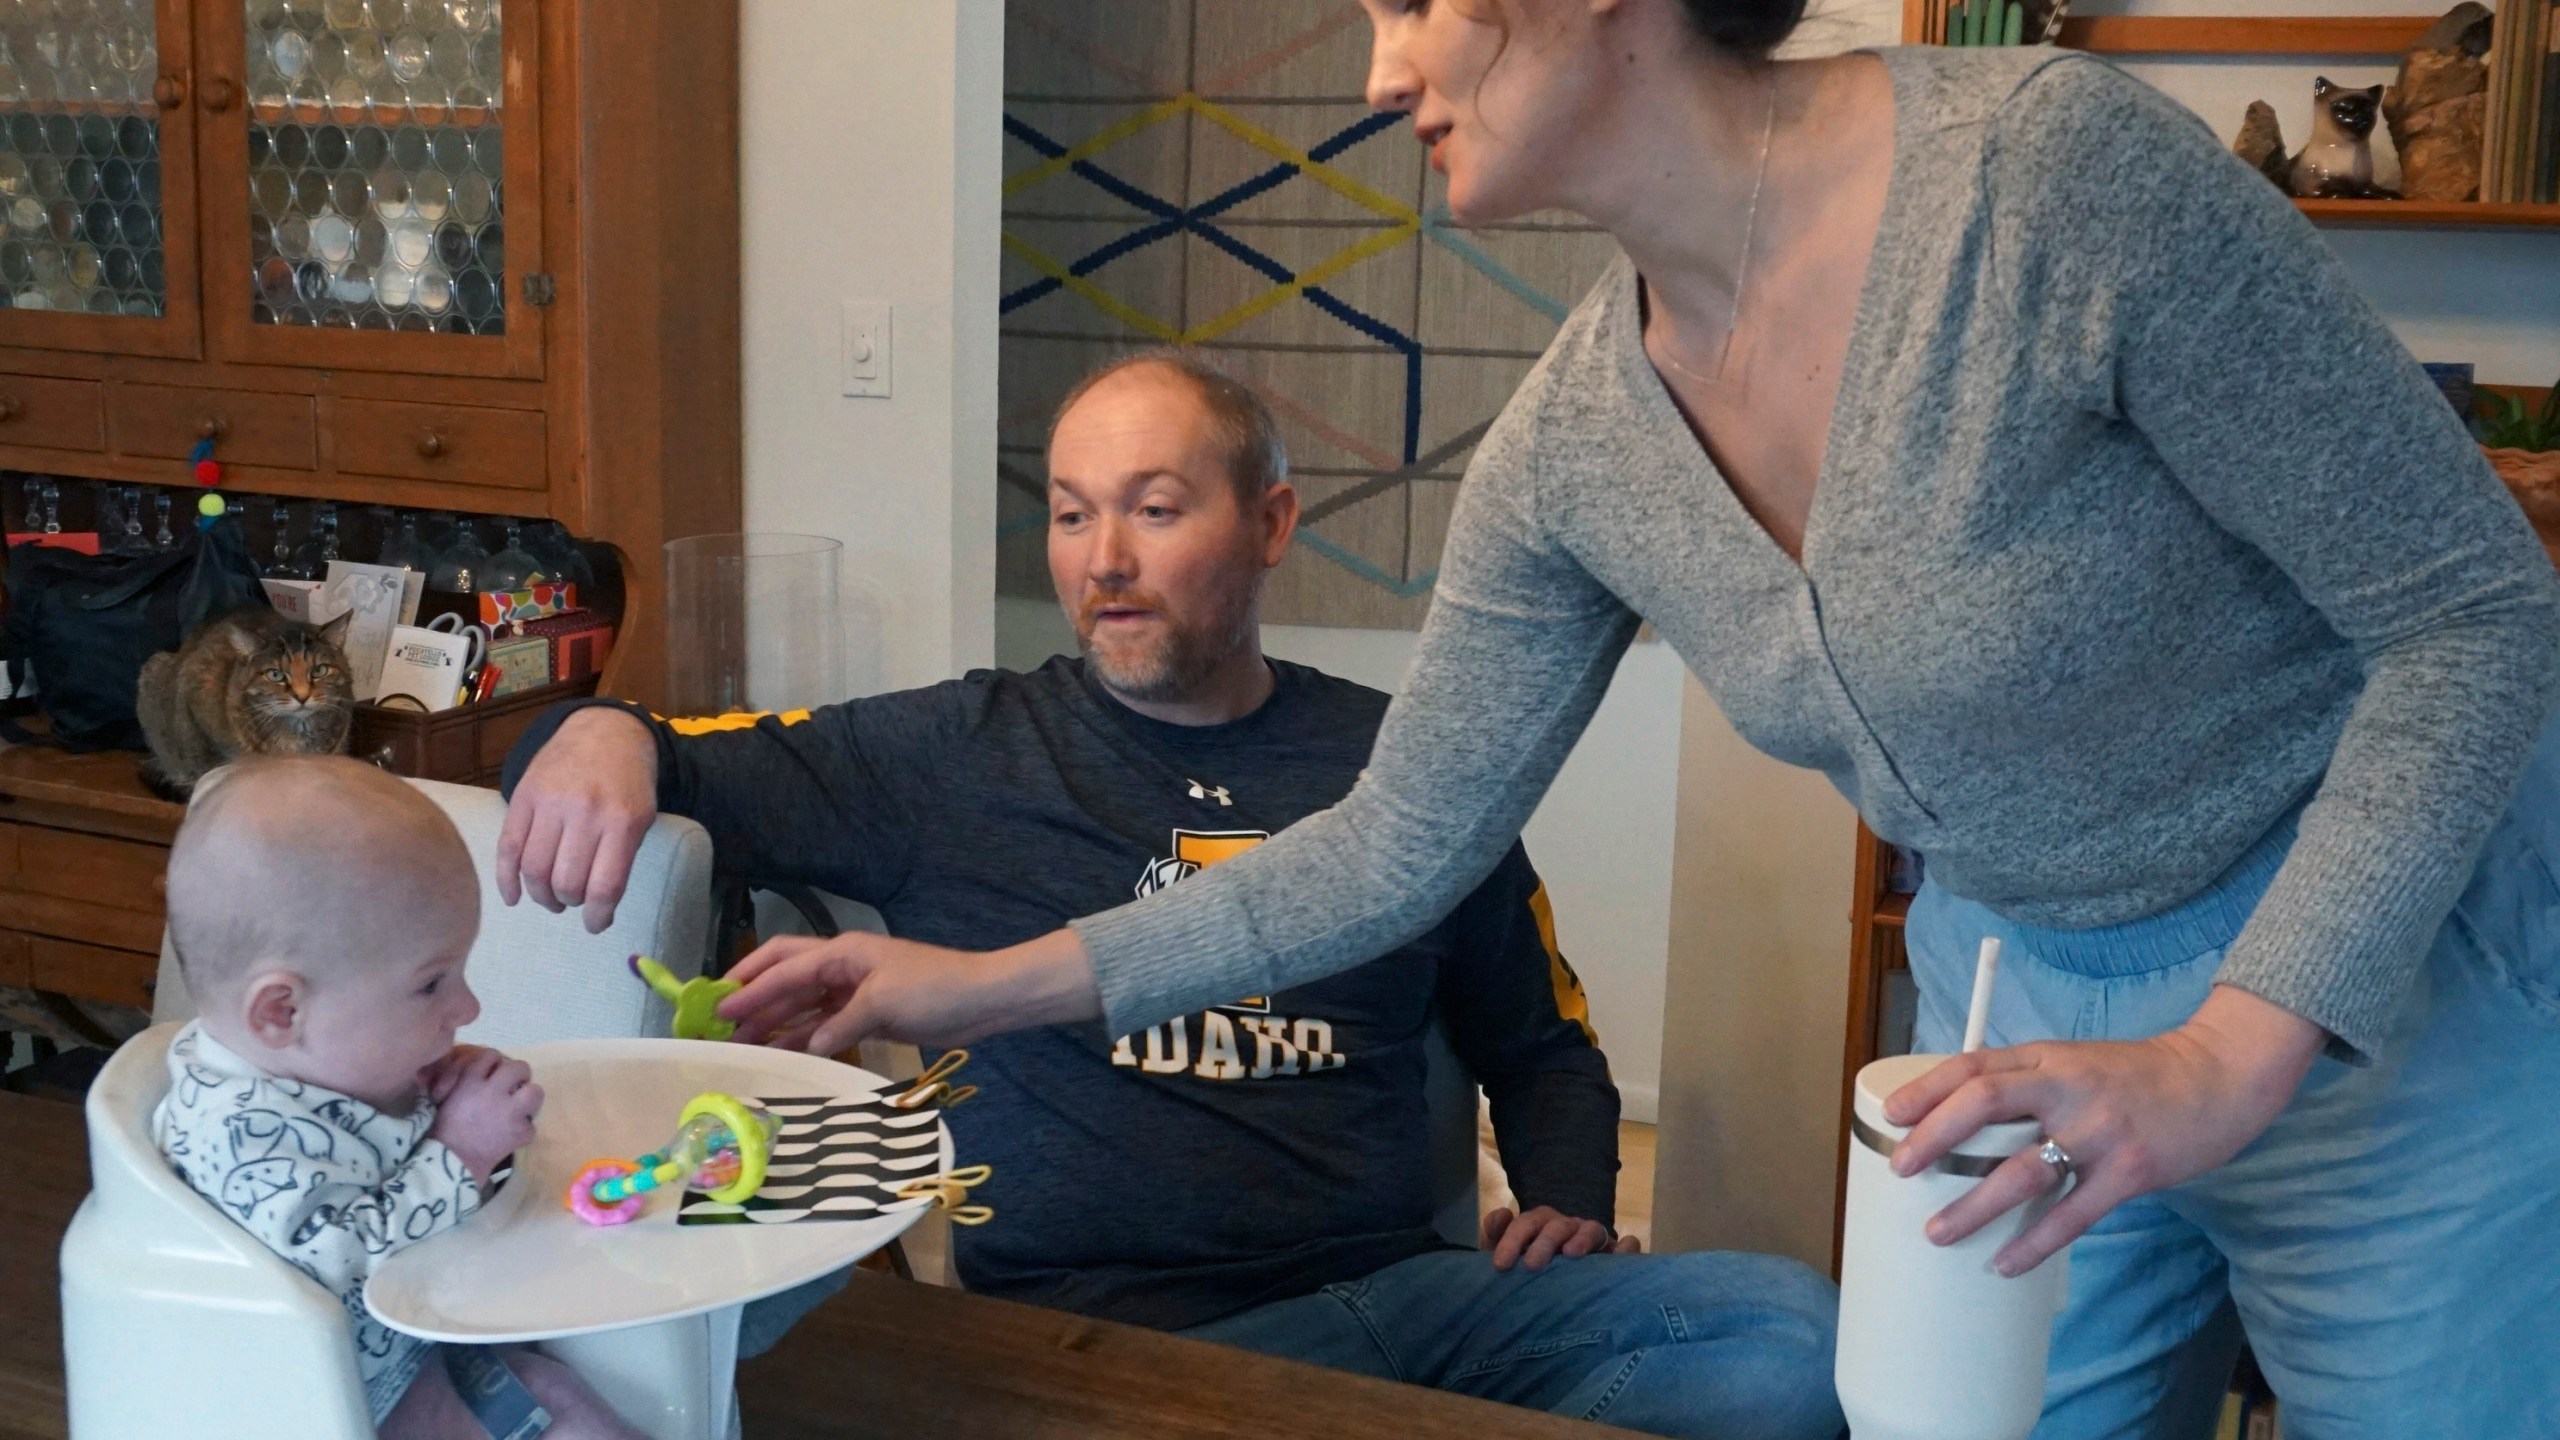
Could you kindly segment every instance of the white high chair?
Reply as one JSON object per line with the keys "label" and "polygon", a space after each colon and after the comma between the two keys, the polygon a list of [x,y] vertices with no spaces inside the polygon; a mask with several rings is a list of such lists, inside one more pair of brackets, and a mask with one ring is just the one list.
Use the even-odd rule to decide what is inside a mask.
{"label": "white high chair", "polygon": [[[183,1435],[195,1440],[375,1440],[354,1360],[352,1330],[340,1302],[194,1194],[158,1153],[150,1135],[151,1114],[167,1088],[166,1049],[192,1005],[165,945],[153,1028],[121,1047],[93,1084],[86,1105],[94,1186],[67,1232],[60,1259],[70,1428],[76,1440],[130,1440]],[[691,821],[662,816],[645,838],[613,927],[589,936],[575,912],[555,916],[529,904],[507,908],[485,893],[468,976],[484,1012],[463,1038],[504,1048],[541,1040],[665,1035],[669,1008],[627,970],[629,953],[650,953],[680,977],[700,973],[711,944],[709,836]],[[736,1318],[734,1311],[588,1337],[552,1348],[639,1429],[665,1440],[716,1440],[735,1423],[728,1406]],[[416,781],[457,823],[486,886],[506,805],[492,790]]]}

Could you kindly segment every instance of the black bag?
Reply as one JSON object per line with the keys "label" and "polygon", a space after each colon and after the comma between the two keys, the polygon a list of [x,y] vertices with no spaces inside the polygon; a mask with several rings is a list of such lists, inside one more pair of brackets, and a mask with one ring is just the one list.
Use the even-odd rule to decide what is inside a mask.
{"label": "black bag", "polygon": [[28,543],[10,548],[6,573],[8,612],[0,634],[0,662],[7,663],[8,682],[0,691],[21,714],[27,703],[17,697],[31,671],[40,687],[32,702],[49,720],[52,742],[72,751],[145,748],[136,710],[138,671],[152,654],[174,650],[202,623],[245,606],[268,603],[239,524],[226,517],[202,531],[189,530],[178,548],[139,555],[98,555]]}

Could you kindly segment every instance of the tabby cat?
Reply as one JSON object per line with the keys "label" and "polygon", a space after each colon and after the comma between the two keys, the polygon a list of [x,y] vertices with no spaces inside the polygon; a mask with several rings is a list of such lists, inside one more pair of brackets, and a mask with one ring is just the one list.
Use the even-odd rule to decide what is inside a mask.
{"label": "tabby cat", "polygon": [[151,754],[142,769],[146,784],[171,799],[184,799],[207,771],[246,754],[335,754],[345,750],[355,707],[349,668],[340,645],[351,615],[318,627],[285,618],[263,605],[243,608],[205,623],[178,651],[154,655],[140,671],[137,711]]}

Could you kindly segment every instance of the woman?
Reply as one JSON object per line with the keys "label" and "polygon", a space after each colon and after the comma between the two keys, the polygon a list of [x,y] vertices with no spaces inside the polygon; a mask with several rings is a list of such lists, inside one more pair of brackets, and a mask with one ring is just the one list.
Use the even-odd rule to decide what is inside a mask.
{"label": "woman", "polygon": [[1411,114],[1462,222],[1564,207],[1609,229],[1627,255],[1568,322],[1474,457],[1413,671],[1360,788],[1337,809],[1159,895],[1005,952],[964,958],[867,936],[769,949],[727,1011],[824,1051],[873,1032],[944,1042],[1027,1024],[1105,1020],[1113,1034],[1359,963],[1427,927],[1500,856],[1590,716],[1640,618],[1652,621],[1761,749],[1827,773],[1881,835],[1924,852],[1930,877],[1909,921],[1928,1048],[1950,1049],[1977,940],[2007,940],[1997,1049],[1951,1061],[1893,1098],[1907,1174],[1990,1120],[2035,1117],[2064,1153],[2019,1156],[1931,1224],[1944,1242],[2076,1174],[2078,1186],[1999,1258],[2016,1272],[2079,1240],[2040,1435],[2200,1434],[2244,1326],[2298,1436],[2560,1433],[2560,1145],[2545,1113],[2560,1084],[2560,742],[2538,745],[2560,681],[2560,583],[2457,422],[2293,209],[2177,106],[2093,60],[2063,53],[1911,51],[1770,64],[1803,0],[1364,0],[1376,29],[1372,103]]}

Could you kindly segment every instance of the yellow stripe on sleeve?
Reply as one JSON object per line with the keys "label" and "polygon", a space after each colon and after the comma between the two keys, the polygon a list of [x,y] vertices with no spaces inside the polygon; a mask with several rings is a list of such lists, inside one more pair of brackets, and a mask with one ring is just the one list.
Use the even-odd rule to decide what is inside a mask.
{"label": "yellow stripe on sleeve", "polygon": [[1600,1048],[1596,1031],[1590,1021],[1588,1001],[1579,979],[1561,953],[1550,903],[1542,881],[1529,897],[1527,902],[1550,963],[1550,976],[1559,1015],[1577,1025],[1594,1048]]}
{"label": "yellow stripe on sleeve", "polygon": [[677,735],[689,737],[752,728],[765,718],[776,718],[785,726],[800,724],[810,720],[812,711],[805,709],[795,709],[774,715],[769,712],[737,712],[711,717],[670,717],[653,716],[669,726]]}

